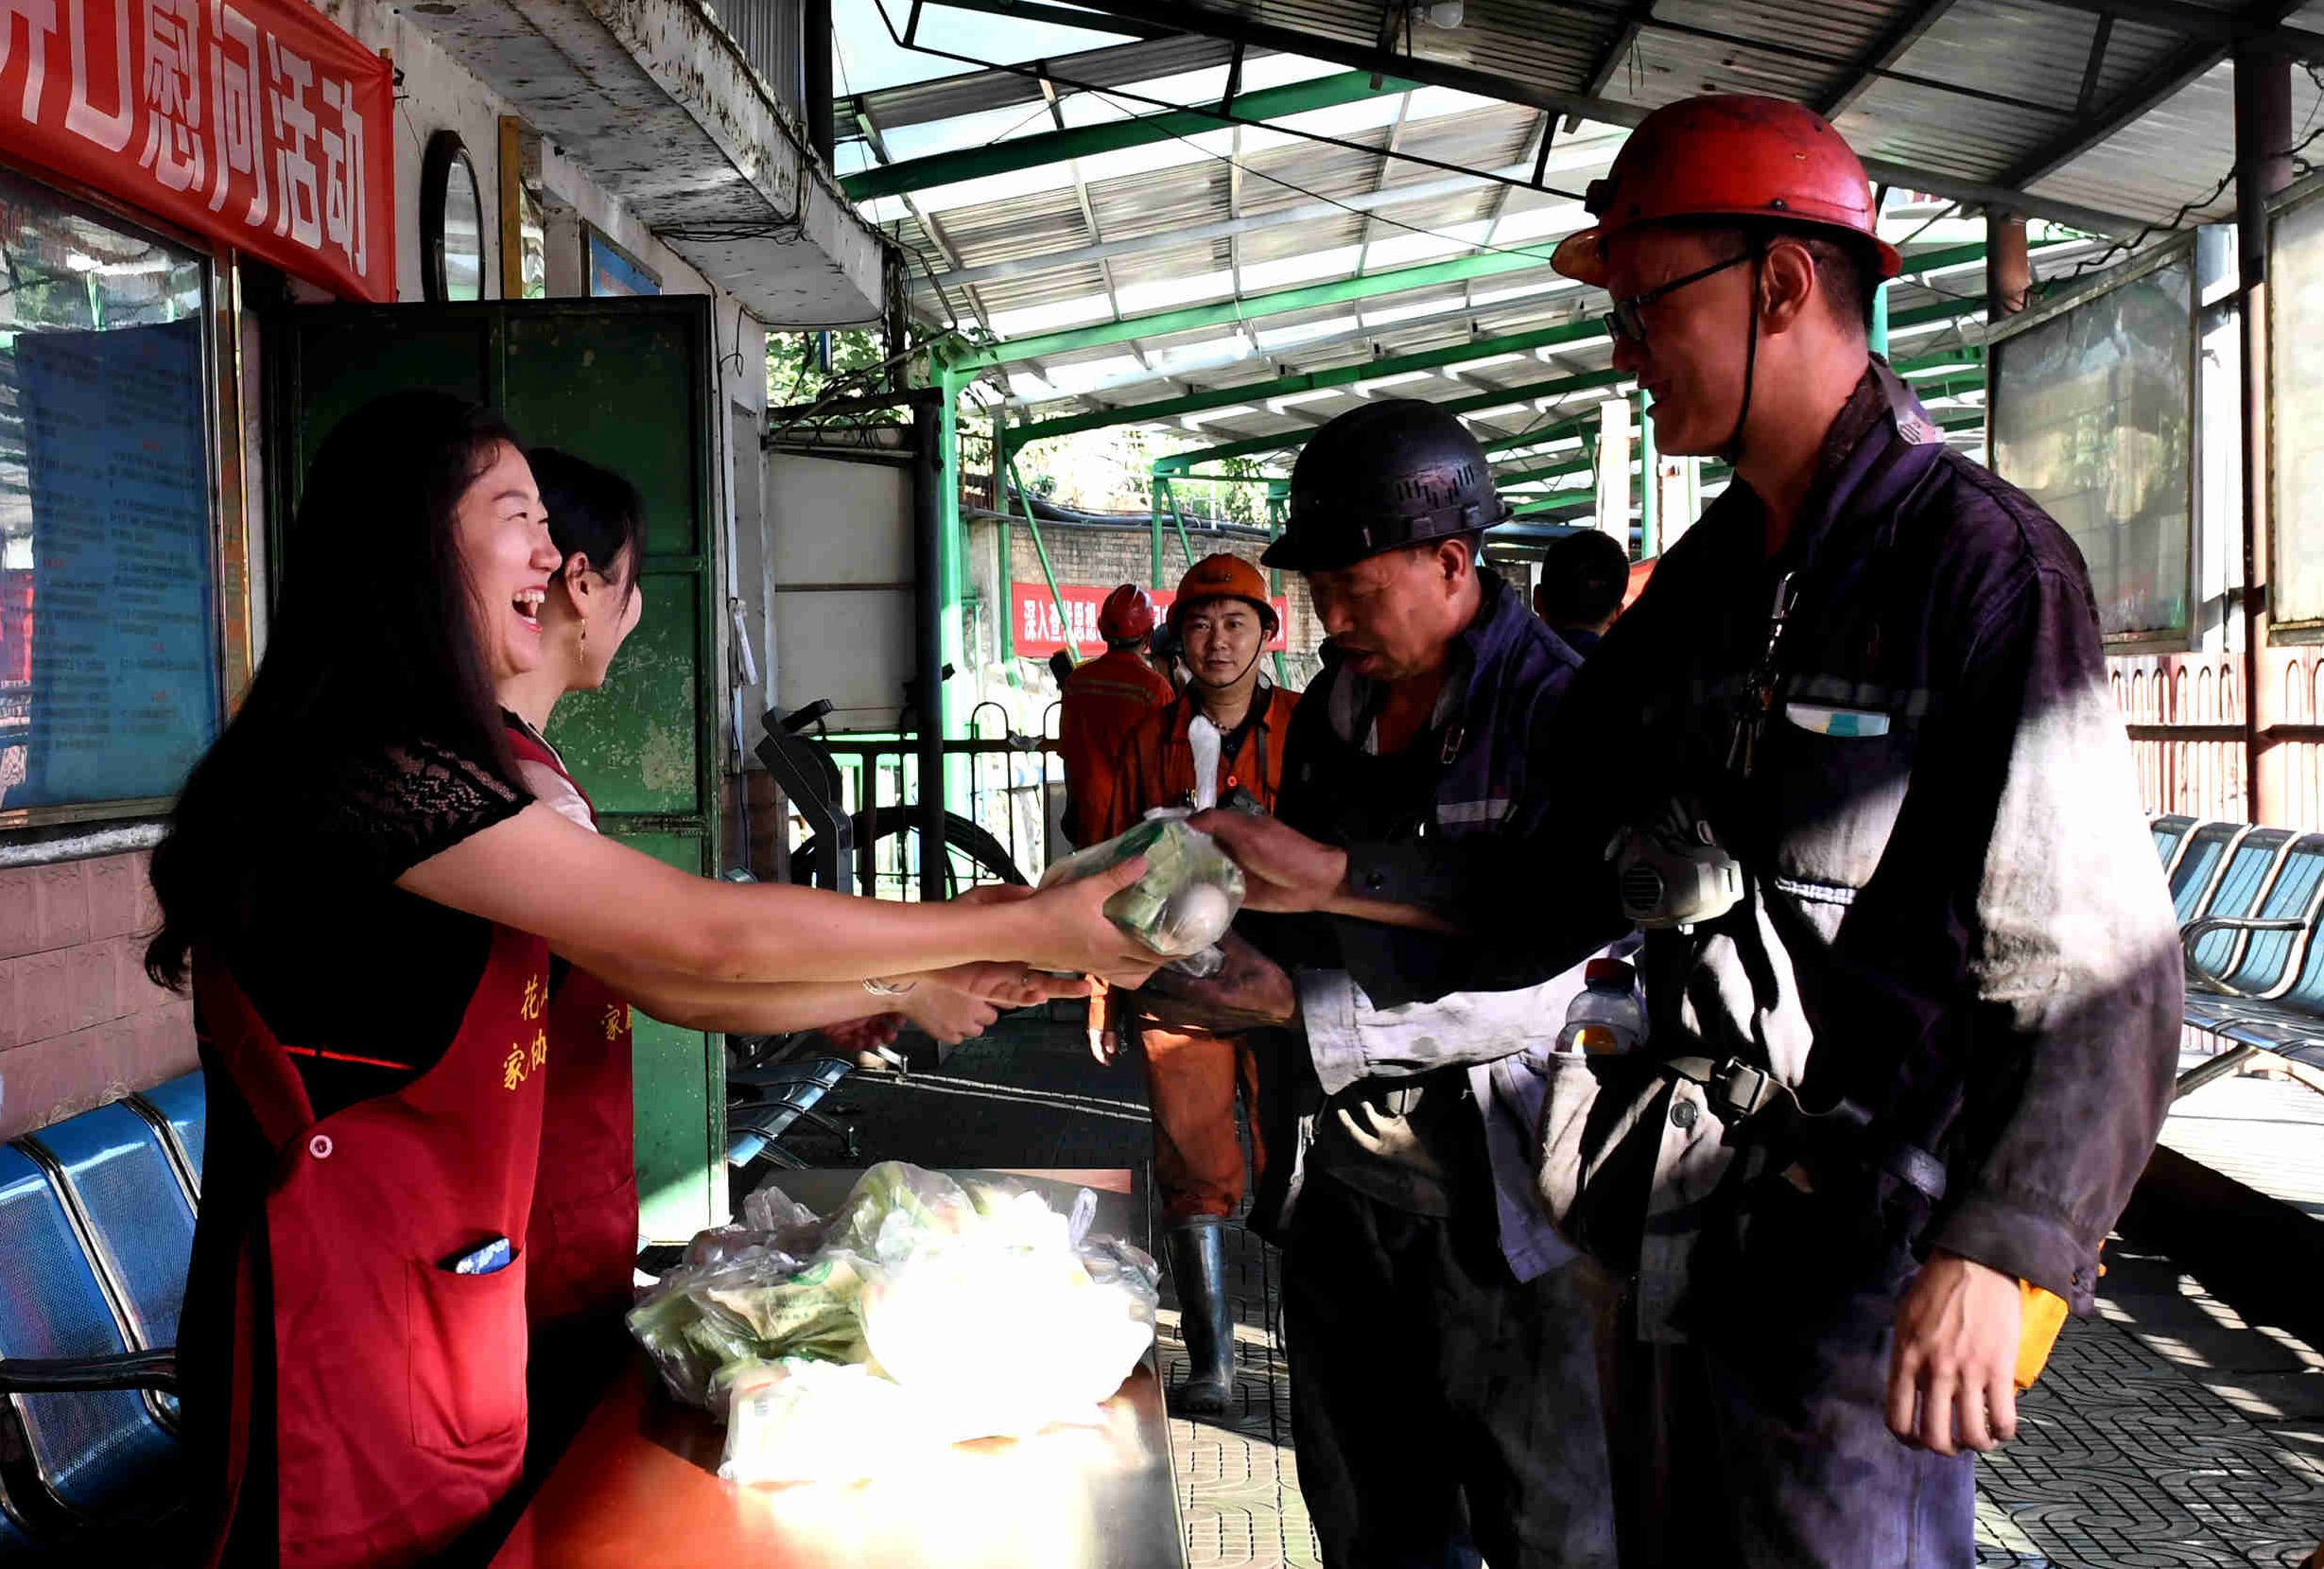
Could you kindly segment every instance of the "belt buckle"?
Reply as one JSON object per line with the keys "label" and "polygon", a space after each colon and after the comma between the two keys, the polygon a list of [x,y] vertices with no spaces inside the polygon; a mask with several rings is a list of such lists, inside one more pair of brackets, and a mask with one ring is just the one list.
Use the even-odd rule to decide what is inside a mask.
{"label": "belt buckle", "polygon": [[1714,1072],[1710,1087],[1715,1107],[1728,1122],[1742,1120],[1756,1114],[1765,1103],[1773,1081],[1769,1075],[1738,1058],[1730,1058]]}

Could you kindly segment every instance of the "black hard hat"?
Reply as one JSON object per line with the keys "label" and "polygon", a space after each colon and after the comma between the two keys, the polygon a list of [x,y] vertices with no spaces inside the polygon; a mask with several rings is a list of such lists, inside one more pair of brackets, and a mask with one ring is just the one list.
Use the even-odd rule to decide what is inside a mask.
{"label": "black hard hat", "polygon": [[1511,511],[1497,494],[1483,450],[1455,416],[1426,401],[1396,399],[1370,403],[1329,421],[1306,444],[1291,477],[1287,531],[1261,557],[1263,565],[1299,571],[1331,570],[1412,544],[1481,531],[1505,520]]}

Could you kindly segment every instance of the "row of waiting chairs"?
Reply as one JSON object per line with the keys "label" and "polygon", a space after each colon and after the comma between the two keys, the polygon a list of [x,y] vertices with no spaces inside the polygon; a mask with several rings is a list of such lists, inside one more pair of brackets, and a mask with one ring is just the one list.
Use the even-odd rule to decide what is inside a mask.
{"label": "row of waiting chairs", "polygon": [[202,1167],[206,1103],[197,1072],[0,1145],[0,1562],[61,1561],[68,1554],[105,1562],[147,1561],[130,1544],[151,1545],[183,1498],[177,1431],[175,1351]]}
{"label": "row of waiting chairs", "polygon": [[2324,914],[2324,834],[2168,814],[2152,821],[2155,845],[2168,876],[2187,962],[2186,1023],[2227,1043],[2180,1075],[2180,1094],[2232,1072],[2259,1051],[2312,1067],[2324,1068],[2324,941],[2318,941],[2319,915]]}

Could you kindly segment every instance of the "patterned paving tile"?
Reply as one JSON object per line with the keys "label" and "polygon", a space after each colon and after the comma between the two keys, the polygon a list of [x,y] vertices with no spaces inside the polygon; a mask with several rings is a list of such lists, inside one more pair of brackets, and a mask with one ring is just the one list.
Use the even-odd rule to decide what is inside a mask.
{"label": "patterned paving tile", "polygon": [[[2100,1316],[2069,1324],[2045,1379],[2021,1403],[2021,1438],[1978,1467],[1978,1565],[1988,1569],[2299,1569],[2324,1538],[2324,1421],[2305,1415],[2311,1381],[2324,1383],[2324,1355],[2274,1331],[2249,1325],[2162,1258],[2138,1255],[2114,1246]],[[1238,1406],[1222,1421],[1171,1421],[1189,1564],[1202,1569],[1321,1569],[1315,1540],[1295,1474],[1280,1336],[1277,1261],[1255,1236],[1229,1230],[1238,1331]],[[1148,1131],[1135,1117],[1076,1113],[1057,1091],[1136,1103],[1136,1073],[1094,1072],[1070,1022],[1027,1020],[963,1049],[945,1071],[1001,1090],[1030,1085],[1053,1093],[962,1120],[955,1097],[864,1089],[866,1146],[933,1165],[1119,1164],[1146,1159]],[[2278,1097],[2269,1104],[2228,1081],[2191,1099],[2167,1137],[2242,1139],[2244,1133],[2210,1123],[2262,1116],[2270,1140],[2302,1146],[2277,1179],[2305,1181],[2318,1156],[2314,1106]],[[1168,1277],[1161,1349],[1169,1386],[1183,1386],[1186,1363]],[[2279,1195],[2314,1200],[2324,1189]]]}
{"label": "patterned paving tile", "polygon": [[2303,1563],[2324,1537],[2324,1467],[2253,1421],[2188,1368],[2163,1356],[2112,1316],[2070,1323],[2043,1380],[2021,1400],[2020,1438],[1979,1463],[1979,1564],[2121,1569],[2188,1565],[2268,1566]]}

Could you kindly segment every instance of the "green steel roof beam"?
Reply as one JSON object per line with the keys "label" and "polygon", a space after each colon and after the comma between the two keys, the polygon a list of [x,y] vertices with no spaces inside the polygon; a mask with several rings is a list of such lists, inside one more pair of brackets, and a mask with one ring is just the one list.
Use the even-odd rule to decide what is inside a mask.
{"label": "green steel roof beam", "polygon": [[[1406,369],[1431,368],[1417,361],[1433,357],[1436,364],[1456,363],[1518,348],[1604,336],[1604,329],[1594,317],[1581,317],[1554,326],[1505,338],[1477,340],[1446,349],[1358,362],[1257,382],[1210,389],[1178,397],[1028,423],[1009,429],[1008,441],[1014,448],[1033,441],[1119,425],[1162,420],[1188,413],[1372,379]],[[1591,373],[1577,378],[1489,391],[1471,397],[1446,401],[1442,406],[1456,412],[1489,407],[1496,403],[1608,384],[1625,377],[1609,373]],[[1934,321],[1956,321],[1983,311],[1983,300],[1942,300],[1892,317],[1891,333]],[[1234,450],[1203,449],[1207,456],[1239,456],[1299,444],[1306,435],[1294,432],[1266,440],[1267,446],[1244,448],[1241,443],[1228,444]],[[1161,462],[1184,462],[1193,455],[1180,454]],[[1959,358],[1968,351],[1953,350],[1947,357]]]}
{"label": "green steel roof beam", "polygon": [[[1143,337],[1226,324],[1264,315],[1343,303],[1360,297],[1377,284],[1392,284],[1391,291],[1461,280],[1459,276],[1482,276],[1542,264],[1500,252],[1223,302],[1115,323],[1102,323],[966,351],[947,362],[965,372]],[[1192,403],[1150,416],[1155,418],[1421,369],[1433,369],[1504,353],[1602,335],[1594,316],[1550,327],[1365,362],[1361,374],[1334,380],[1310,380],[1349,369],[1342,366],[1235,389],[1212,389],[1184,397],[1208,399],[1232,390],[1243,395]],[[1984,259],[1983,243],[1969,243],[1923,253],[1906,259],[1905,276]],[[1895,317],[1891,330],[1938,319],[1951,319],[1982,306],[1980,302],[1941,302]],[[1530,247],[1526,255],[1548,254],[1554,245]],[[2058,241],[2034,250],[2039,252],[2080,241]],[[1144,406],[1159,410],[1183,398]]]}
{"label": "green steel roof beam", "polygon": [[948,356],[947,362],[962,372],[976,371],[1141,339],[1245,323],[1259,318],[1549,266],[1555,243],[1543,243],[1531,247],[1478,253],[1447,260],[1271,291],[966,348]]}
{"label": "green steel roof beam", "polygon": [[[1008,438],[1012,446],[1083,430],[1160,419],[1298,392],[1336,388],[1425,367],[1411,361],[1443,355],[1448,351],[1439,350],[1421,356],[1407,356],[1355,362],[1258,384],[1214,389],[1145,404],[1033,422],[1011,428]],[[1532,343],[1540,344],[1544,334],[1554,334],[1556,342],[1603,335],[1594,322],[1581,322],[1521,336]],[[1481,340],[1460,347],[1458,359],[1483,357],[1492,352],[1506,352],[1518,340]],[[1447,407],[1482,408],[1522,395],[1537,395],[1515,388],[1454,401]]]}
{"label": "green steel roof beam", "polygon": [[1392,77],[1378,79],[1360,70],[1241,95],[1228,114],[1212,108],[1190,108],[1026,136],[906,160],[846,176],[840,183],[848,198],[859,201],[1021,170],[1211,131],[1238,123],[1259,123],[1374,97],[1396,96],[1414,89],[1418,84]]}
{"label": "green steel roof beam", "polygon": [[[1251,438],[1166,456],[1153,461],[1155,474],[1194,479],[1214,478],[1190,473],[1196,464],[1293,449],[1303,445],[1314,433],[1310,428]],[[1569,385],[1568,380],[1515,387],[1488,397],[1483,394],[1448,402],[1445,407],[1456,412],[1491,406],[1493,402],[1553,395],[1560,392],[1585,390],[1587,385],[1605,385],[1601,373],[1591,373],[1584,385]],[[1593,413],[1544,428],[1489,440],[1481,445],[1488,455],[1553,439],[1556,433],[1595,417]],[[1897,371],[1906,376],[1942,365],[1983,359],[1983,347],[1971,346],[1896,362]],[[1915,311],[1899,319],[1909,324],[1920,314]],[[1370,375],[1384,374],[1374,367],[1385,361],[1364,367]],[[1029,426],[1019,429],[1030,432],[1037,427]]]}

